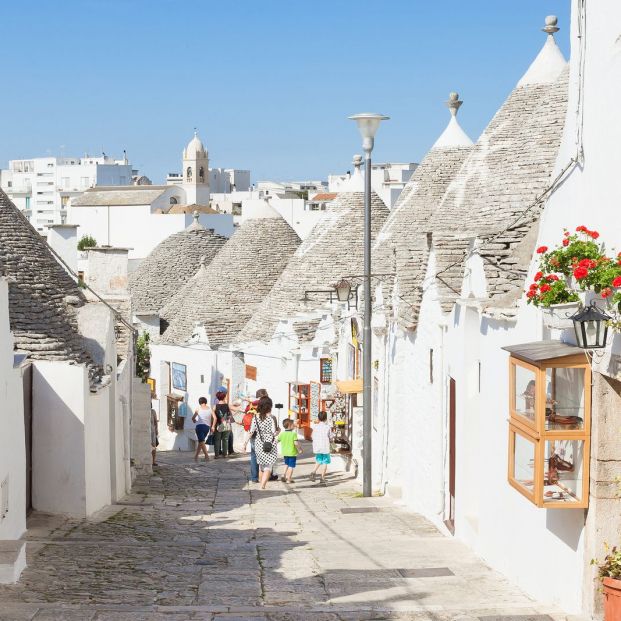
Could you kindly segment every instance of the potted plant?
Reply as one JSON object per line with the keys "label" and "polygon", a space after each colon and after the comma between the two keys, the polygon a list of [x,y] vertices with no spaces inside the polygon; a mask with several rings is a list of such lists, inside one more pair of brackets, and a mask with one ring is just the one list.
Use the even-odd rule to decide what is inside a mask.
{"label": "potted plant", "polygon": [[550,328],[563,329],[572,328],[571,316],[577,312],[581,305],[586,305],[595,299],[599,299],[618,316],[621,309],[621,252],[613,259],[606,255],[604,245],[596,242],[600,234],[583,226],[578,226],[573,234],[565,230],[560,244],[552,250],[543,245],[536,250],[540,256],[539,270],[526,294],[528,303],[541,307],[544,324]]}
{"label": "potted plant", "polygon": [[604,603],[604,621],[617,621],[621,620],[621,550],[615,546],[609,552],[602,563],[595,560],[591,561],[592,564],[598,565],[598,573],[603,585]]}
{"label": "potted plant", "polygon": [[535,281],[531,285],[526,295],[528,303],[541,308],[544,324],[547,328],[566,329],[573,326],[571,318],[579,309],[580,298],[577,293],[569,289],[566,281],[555,274],[544,275],[540,270],[535,276]]}

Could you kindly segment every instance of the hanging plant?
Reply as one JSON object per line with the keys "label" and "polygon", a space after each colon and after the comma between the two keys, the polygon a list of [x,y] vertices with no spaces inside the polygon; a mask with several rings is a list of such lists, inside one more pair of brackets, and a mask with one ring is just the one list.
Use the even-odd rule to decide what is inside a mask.
{"label": "hanging plant", "polygon": [[621,311],[621,252],[614,259],[606,255],[604,245],[596,241],[600,236],[597,231],[590,230],[585,226],[578,226],[574,234],[564,229],[563,239],[557,247],[550,249],[546,246],[538,247],[537,252],[540,256],[539,269],[532,284],[526,292],[527,302],[537,306],[549,307],[553,305],[580,301],[579,292],[592,291],[599,294],[609,308]]}

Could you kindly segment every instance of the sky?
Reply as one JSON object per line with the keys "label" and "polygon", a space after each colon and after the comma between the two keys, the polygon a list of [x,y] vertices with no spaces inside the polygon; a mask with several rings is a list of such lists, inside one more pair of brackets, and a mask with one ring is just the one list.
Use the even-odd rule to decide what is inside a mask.
{"label": "sky", "polygon": [[40,0],[3,3],[1,48],[3,95],[0,99],[0,166],[5,167],[9,159],[55,155],[109,154],[120,158],[125,148],[132,164],[158,184],[164,181],[167,173],[181,171],[181,153],[196,126],[214,167],[251,169],[252,181],[321,179],[351,169],[351,156],[361,151],[359,133],[347,116],[366,110],[391,116],[378,130],[373,161],[419,162],[446,125],[449,115],[444,104],[450,91],[458,91],[464,103],[459,113],[460,124],[475,141],[542,47],[546,36],[540,30],[548,13],[559,16],[557,40],[565,56],[569,58],[569,0],[225,0]]}

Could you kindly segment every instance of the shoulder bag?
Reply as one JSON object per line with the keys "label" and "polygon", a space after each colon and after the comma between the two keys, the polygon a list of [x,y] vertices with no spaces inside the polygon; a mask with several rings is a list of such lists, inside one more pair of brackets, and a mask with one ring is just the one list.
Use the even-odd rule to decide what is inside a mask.
{"label": "shoulder bag", "polygon": [[263,439],[259,423],[259,421],[255,415],[255,422],[257,431],[260,439],[262,443],[262,448],[264,453],[270,453],[273,449],[273,443],[268,441],[266,441]]}

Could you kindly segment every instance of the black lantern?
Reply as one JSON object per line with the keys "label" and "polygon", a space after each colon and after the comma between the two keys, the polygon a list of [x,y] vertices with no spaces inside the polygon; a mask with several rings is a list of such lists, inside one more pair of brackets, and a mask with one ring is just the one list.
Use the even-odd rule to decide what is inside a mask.
{"label": "black lantern", "polygon": [[578,346],[584,349],[598,349],[606,347],[608,328],[606,321],[612,318],[599,309],[593,300],[591,304],[571,317],[573,321],[577,343]]}
{"label": "black lantern", "polygon": [[352,285],[349,281],[345,279],[341,279],[334,287],[336,291],[337,298],[339,302],[348,302],[351,296]]}

